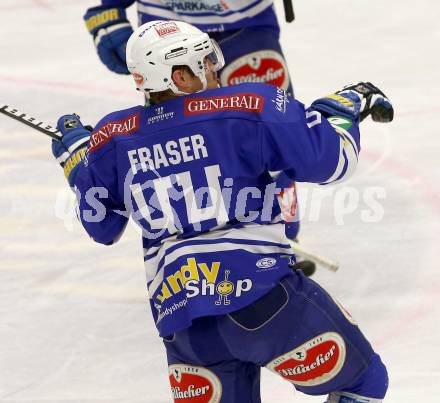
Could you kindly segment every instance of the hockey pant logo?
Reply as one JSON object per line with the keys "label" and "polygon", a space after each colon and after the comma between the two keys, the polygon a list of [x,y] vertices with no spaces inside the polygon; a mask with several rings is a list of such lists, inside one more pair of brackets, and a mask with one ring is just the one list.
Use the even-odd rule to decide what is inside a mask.
{"label": "hockey pant logo", "polygon": [[222,387],[219,378],[211,371],[205,368],[181,364],[169,365],[169,378],[173,397],[175,403],[181,402],[194,403],[219,403],[222,395]]}
{"label": "hockey pant logo", "polygon": [[298,347],[278,357],[265,366],[269,369],[296,385],[303,386],[317,386],[329,381],[335,377],[340,371],[345,361],[346,353],[345,342],[339,334],[332,332],[326,332],[310,340]]}
{"label": "hockey pant logo", "polygon": [[235,60],[224,68],[220,75],[221,86],[228,86],[251,82],[272,84],[285,90],[289,87],[289,77],[286,64],[282,55],[278,51],[268,49],[251,53],[242,56]]}

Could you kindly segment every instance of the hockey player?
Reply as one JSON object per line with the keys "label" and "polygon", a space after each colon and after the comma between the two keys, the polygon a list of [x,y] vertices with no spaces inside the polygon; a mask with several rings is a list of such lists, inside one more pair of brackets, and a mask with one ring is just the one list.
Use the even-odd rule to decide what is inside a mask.
{"label": "hockey player", "polygon": [[[277,86],[293,94],[293,90],[286,63],[279,41],[280,30],[272,0],[243,1],[207,0],[189,2],[180,0],[171,2],[162,0],[145,1],[125,0],[102,0],[102,5],[88,9],[84,17],[88,30],[92,34],[100,59],[110,70],[120,74],[129,74],[125,61],[126,43],[133,30],[126,16],[125,9],[137,2],[138,14],[140,23],[160,19],[182,20],[191,23],[207,33],[220,44],[225,60],[225,67],[218,72],[222,86],[232,85],[247,82],[263,82]],[[287,237],[295,241],[299,232],[299,217],[296,213],[296,189],[293,183],[286,183],[284,197],[286,224],[285,228]],[[314,262],[307,260],[296,261],[295,268],[300,269],[309,276],[315,272],[316,267]],[[289,178],[281,174],[279,180],[287,182]]]}
{"label": "hockey player", "polygon": [[[84,16],[87,29],[93,36],[98,55],[103,63],[112,71],[122,74],[128,74],[125,58],[127,40],[133,31],[126,15],[126,8],[136,3],[140,25],[152,20],[166,19],[187,21],[205,32],[209,32],[211,37],[219,43],[225,59],[225,67],[218,72],[222,87],[247,82],[263,82],[277,86],[293,94],[293,90],[286,63],[279,41],[280,30],[272,0],[249,0],[239,1],[217,0],[185,1],[145,0],[101,0],[101,6],[89,8]],[[299,215],[292,214],[296,209],[295,184],[287,183],[288,177],[281,173],[279,180],[285,182],[284,204],[286,204],[285,217],[289,217],[286,224],[286,235],[291,239],[296,239],[299,232]],[[306,259],[296,263],[295,268],[301,269],[307,275],[312,275],[315,270],[315,263]]]}
{"label": "hockey player", "polygon": [[260,368],[265,367],[291,382],[297,390],[310,395],[328,395],[328,403],[382,402],[388,383],[386,368],[349,314],[315,282],[288,267],[289,252],[276,195],[280,190],[270,174],[281,170],[294,181],[327,184],[346,179],[355,169],[360,149],[359,122],[369,115],[376,121],[389,122],[393,116],[392,106],[382,92],[371,83],[359,83],[317,100],[308,109],[275,86],[251,83],[218,89],[217,74],[224,62],[219,46],[207,34],[188,24],[176,21],[153,21],[138,28],[130,37],[127,48],[127,64],[138,89],[148,93],[154,104],[115,112],[102,119],[91,134],[84,128],[77,115],[66,115],[60,118],[57,126],[63,135],[62,141],[53,143],[53,153],[62,166],[70,185],[75,187],[79,201],[79,217],[85,229],[95,241],[108,245],[117,241],[123,232],[130,214],[141,228],[148,289],[153,317],[166,348],[172,394],[175,402],[236,403],[260,403]]}
{"label": "hockey player", "polygon": [[125,9],[136,2],[139,24],[154,20],[180,20],[190,23],[205,32],[209,32],[211,37],[219,42],[227,65],[219,74],[222,86],[237,84],[245,82],[265,82],[282,88],[292,93],[292,89],[285,59],[279,41],[280,31],[272,0],[196,0],[192,1],[182,0],[171,1],[163,0],[101,0],[101,5],[88,9],[84,17],[88,30],[92,34],[101,61],[112,71],[122,74],[129,74],[125,61],[125,49],[127,41],[133,31],[127,18]]}

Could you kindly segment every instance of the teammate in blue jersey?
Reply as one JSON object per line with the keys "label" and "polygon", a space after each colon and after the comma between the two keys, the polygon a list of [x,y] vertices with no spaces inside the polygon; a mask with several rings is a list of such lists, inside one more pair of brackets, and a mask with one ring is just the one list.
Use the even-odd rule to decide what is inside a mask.
{"label": "teammate in blue jersey", "polygon": [[148,93],[153,104],[115,112],[102,119],[91,134],[74,114],[60,117],[57,126],[63,135],[62,141],[53,143],[53,153],[63,167],[70,185],[75,188],[79,202],[79,217],[85,229],[95,241],[108,245],[118,241],[131,215],[141,229],[148,289],[152,314],[166,348],[172,394],[175,402],[234,403],[260,403],[260,369],[265,367],[291,382],[297,390],[310,395],[328,395],[327,403],[382,402],[388,383],[387,370],[348,312],[316,283],[287,265],[293,257],[285,236],[277,195],[282,190],[274,174],[281,171],[293,181],[329,184],[343,180],[354,172],[360,151],[359,122],[371,114],[374,121],[389,122],[393,116],[392,106],[382,92],[371,83],[359,83],[317,100],[308,108],[282,90],[266,84],[248,84],[219,88],[217,74],[225,62],[217,43],[195,27],[179,21],[153,21],[138,28],[130,37],[127,48],[127,64],[139,90]]}
{"label": "teammate in blue jersey", "polygon": [[127,18],[125,9],[136,2],[139,25],[154,20],[179,20],[187,22],[210,34],[220,44],[227,66],[218,73],[223,86],[238,84],[246,82],[266,82],[282,88],[292,93],[292,88],[285,59],[279,41],[280,31],[272,0],[196,0],[192,1],[182,0],[101,0],[101,5],[88,9],[84,17],[89,32],[93,35],[98,54],[102,62],[112,71],[122,74],[129,74],[125,61],[125,49],[127,41],[133,30]]}

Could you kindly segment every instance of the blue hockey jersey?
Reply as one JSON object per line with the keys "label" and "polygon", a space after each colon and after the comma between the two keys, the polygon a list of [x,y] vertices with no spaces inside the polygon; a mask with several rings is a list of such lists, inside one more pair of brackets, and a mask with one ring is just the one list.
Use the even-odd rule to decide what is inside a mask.
{"label": "blue hockey jersey", "polygon": [[[149,107],[139,106],[112,113],[100,121],[91,135],[87,158],[79,170],[75,183],[80,196],[79,213],[83,225],[93,239],[104,244],[111,244],[121,236],[130,215],[141,228],[149,296],[154,319],[161,335],[165,336],[189,326],[195,317],[224,314],[244,307],[265,294],[282,278],[290,274],[288,263],[291,253],[284,231],[277,194],[292,181],[326,184],[344,179],[352,173],[356,165],[360,147],[358,125],[340,117],[326,119],[318,112],[289,97],[284,91],[270,85],[250,83],[212,90],[177,98]],[[277,183],[277,178],[283,178],[284,183]]]}
{"label": "blue hockey jersey", "polygon": [[[153,20],[179,20],[187,22],[197,27],[205,32],[218,32],[234,30],[251,26],[260,26],[273,29],[278,32],[279,28],[273,5],[273,0],[171,0],[136,0],[137,6],[139,23],[140,25]],[[134,3],[135,0],[102,0],[103,6],[127,7]]]}

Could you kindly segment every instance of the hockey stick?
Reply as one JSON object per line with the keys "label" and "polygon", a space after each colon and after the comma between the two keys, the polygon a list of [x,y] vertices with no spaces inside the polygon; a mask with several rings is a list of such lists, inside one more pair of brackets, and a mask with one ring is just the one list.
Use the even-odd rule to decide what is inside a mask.
{"label": "hockey stick", "polygon": [[285,15],[285,19],[288,23],[292,22],[295,18],[293,7],[292,0],[283,0]]}
{"label": "hockey stick", "polygon": [[13,107],[3,104],[0,108],[0,112],[12,118],[17,120],[22,123],[27,125],[40,132],[54,139],[59,141],[62,137],[59,131],[51,126],[37,119],[19,111]]}
{"label": "hockey stick", "polygon": [[339,268],[339,264],[324,257],[316,254],[308,250],[301,245],[296,242],[289,240],[289,242],[295,254],[304,258],[312,261],[319,265],[324,267],[331,271],[336,272]]}

